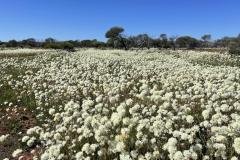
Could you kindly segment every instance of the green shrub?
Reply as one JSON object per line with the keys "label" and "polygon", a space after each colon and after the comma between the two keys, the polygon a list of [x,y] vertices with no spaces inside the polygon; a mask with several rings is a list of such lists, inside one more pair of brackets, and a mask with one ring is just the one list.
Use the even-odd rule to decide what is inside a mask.
{"label": "green shrub", "polygon": [[61,45],[62,49],[73,52],[74,50],[74,45],[72,43],[68,42],[63,42]]}
{"label": "green shrub", "polygon": [[44,48],[57,49],[63,49],[69,51],[74,51],[74,45],[72,43],[68,42],[54,42],[52,43],[46,43],[44,44]]}
{"label": "green shrub", "polygon": [[229,46],[229,53],[233,55],[240,55],[240,40],[232,42],[231,42]]}
{"label": "green shrub", "polygon": [[44,46],[44,48],[51,49],[61,49],[61,45],[58,43],[45,43]]}

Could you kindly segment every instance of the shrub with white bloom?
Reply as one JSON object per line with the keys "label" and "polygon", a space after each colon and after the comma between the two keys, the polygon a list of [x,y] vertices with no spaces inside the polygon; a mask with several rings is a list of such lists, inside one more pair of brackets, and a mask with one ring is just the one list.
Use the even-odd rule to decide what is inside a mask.
{"label": "shrub with white bloom", "polygon": [[129,106],[131,106],[133,104],[133,100],[131,99],[127,99],[126,101],[126,105]]}
{"label": "shrub with white bloom", "polygon": [[75,156],[76,160],[80,160],[84,159],[83,152],[78,152]]}
{"label": "shrub with white bloom", "polygon": [[208,119],[209,118],[209,114],[210,114],[209,110],[205,110],[202,112],[202,117],[203,115],[204,119]]}
{"label": "shrub with white bloom", "polygon": [[5,140],[6,142],[6,140],[9,136],[9,134],[5,134],[7,135],[1,135],[0,138],[0,144],[4,142]]}
{"label": "shrub with white bloom", "polygon": [[173,159],[176,160],[183,160],[184,157],[181,151],[178,151],[174,154]]}
{"label": "shrub with white bloom", "polygon": [[22,149],[17,149],[12,153],[12,157],[16,158],[16,157],[20,155],[23,151]]}
{"label": "shrub with white bloom", "polygon": [[232,160],[237,160],[239,159],[235,156],[230,159]]}
{"label": "shrub with white bloom", "polygon": [[55,113],[55,109],[51,108],[50,110],[49,108],[49,114],[52,115]]}
{"label": "shrub with white bloom", "polygon": [[131,160],[133,159],[129,156],[131,155],[126,154],[120,154],[120,160]]}
{"label": "shrub with white bloom", "polygon": [[27,134],[30,135],[35,134],[39,134],[41,132],[42,128],[38,126],[36,126],[27,130]]}
{"label": "shrub with white bloom", "polygon": [[125,150],[125,146],[124,142],[117,142],[116,147],[116,151],[119,152],[124,152]]}
{"label": "shrub with white bloom", "polygon": [[103,100],[103,96],[101,95],[96,98],[96,102],[99,103]]}
{"label": "shrub with white bloom", "polygon": [[85,143],[87,144],[84,144],[82,148],[82,152],[85,152],[86,154],[90,154],[91,152],[90,144],[89,143]]}
{"label": "shrub with white bloom", "polygon": [[119,124],[120,123],[122,119],[122,115],[121,115],[118,113],[113,113],[111,117],[111,121],[113,122],[113,126],[114,124],[115,126]]}
{"label": "shrub with white bloom", "polygon": [[174,155],[177,151],[177,145],[176,147],[177,143],[177,139],[175,138],[171,138],[167,140],[169,141],[163,146],[163,149],[168,151],[169,153],[169,158],[173,158]]}
{"label": "shrub with white bloom", "polygon": [[29,136],[26,136],[22,137],[22,142],[26,142],[31,138]]}
{"label": "shrub with white bloom", "polygon": [[31,137],[27,142],[27,144],[29,147],[33,146],[34,143],[36,139],[35,137]]}
{"label": "shrub with white bloom", "polygon": [[186,118],[187,123],[192,124],[194,121],[194,117],[190,115],[189,114]]}
{"label": "shrub with white bloom", "polygon": [[41,155],[41,160],[49,160],[49,154],[46,152]]}
{"label": "shrub with white bloom", "polygon": [[239,155],[240,153],[240,138],[235,138],[234,141],[233,146],[235,150]]}
{"label": "shrub with white bloom", "polygon": [[54,121],[59,121],[61,118],[61,114],[60,113],[56,113],[55,115],[54,113]]}

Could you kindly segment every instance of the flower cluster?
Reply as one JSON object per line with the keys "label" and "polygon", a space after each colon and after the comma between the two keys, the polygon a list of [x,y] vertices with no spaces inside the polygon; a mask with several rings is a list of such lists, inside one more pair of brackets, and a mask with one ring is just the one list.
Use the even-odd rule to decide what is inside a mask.
{"label": "flower cluster", "polygon": [[5,134],[7,135],[1,135],[0,138],[0,144],[4,142],[9,136],[9,134]]}

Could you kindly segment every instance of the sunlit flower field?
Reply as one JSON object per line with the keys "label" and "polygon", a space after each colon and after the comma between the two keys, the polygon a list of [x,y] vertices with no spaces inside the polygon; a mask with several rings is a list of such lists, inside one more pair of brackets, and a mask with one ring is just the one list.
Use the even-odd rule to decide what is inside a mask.
{"label": "sunlit flower field", "polygon": [[[6,50],[0,51],[0,159],[23,159],[27,157],[44,160],[126,160],[199,160],[228,159],[235,160],[240,159],[240,58],[231,56],[226,53],[221,54],[212,52],[180,51],[160,50],[154,49],[139,51],[81,49],[76,52],[70,53],[63,51],[46,50],[10,51]],[[10,141],[14,139],[13,146]],[[5,56],[13,54],[16,56]]]}

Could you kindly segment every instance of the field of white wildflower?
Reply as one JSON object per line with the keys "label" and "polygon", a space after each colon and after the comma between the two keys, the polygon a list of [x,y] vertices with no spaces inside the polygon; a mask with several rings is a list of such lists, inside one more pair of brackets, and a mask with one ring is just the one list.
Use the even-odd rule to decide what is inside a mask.
{"label": "field of white wildflower", "polygon": [[[240,159],[240,63],[239,58],[224,54],[205,52],[183,51],[172,51],[146,50],[140,51],[102,50],[87,49],[71,53],[60,51],[45,51],[30,57],[6,57],[0,58],[0,107],[6,112],[13,108],[14,114],[20,107],[24,107],[23,111],[30,110],[37,121],[31,127],[17,134],[19,145],[11,151],[11,154],[1,158],[19,157],[23,159],[26,153],[33,154],[33,159],[50,160],[60,159],[67,160],[88,160],[92,159],[109,160],[115,159],[126,160],[168,160],[195,160],[199,159],[208,160],[228,159],[235,160]],[[13,132],[5,133],[0,128],[0,145],[12,138]],[[3,126],[11,116],[4,119],[4,115],[0,113],[0,120]],[[11,125],[11,129],[19,132],[19,127]]]}

